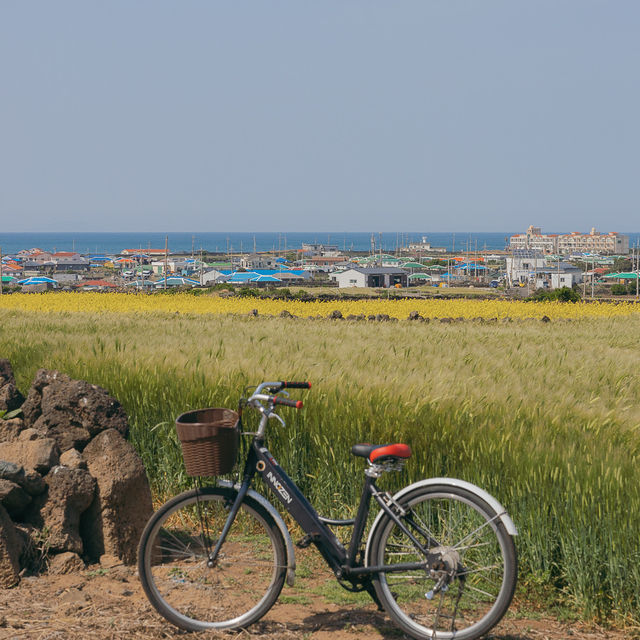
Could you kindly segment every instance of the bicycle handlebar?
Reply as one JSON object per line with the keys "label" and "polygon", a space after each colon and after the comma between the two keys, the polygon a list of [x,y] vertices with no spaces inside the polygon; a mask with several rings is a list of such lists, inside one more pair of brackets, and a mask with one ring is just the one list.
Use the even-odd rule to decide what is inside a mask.
{"label": "bicycle handlebar", "polygon": [[309,382],[280,381],[270,386],[270,389],[274,392],[287,388],[306,389],[311,389],[311,383]]}
{"label": "bicycle handlebar", "polygon": [[308,389],[311,388],[311,382],[306,382],[279,381],[277,382],[264,382],[257,386],[254,392],[248,399],[248,404],[256,407],[255,402],[266,402],[278,405],[292,407],[300,410],[303,406],[302,401],[295,401],[283,398],[276,395],[273,396],[262,393],[263,389],[268,389],[272,393],[276,393],[284,388]]}
{"label": "bicycle handlebar", "polygon": [[282,388],[290,388],[307,389],[311,389],[311,382],[300,382],[282,381]]}
{"label": "bicycle handlebar", "polygon": [[246,401],[246,405],[261,411],[262,415],[258,429],[254,435],[259,438],[263,438],[269,418],[276,418],[285,426],[283,419],[273,411],[261,403],[268,403],[272,408],[278,405],[301,409],[303,405],[302,401],[296,401],[274,395],[268,395],[261,392],[266,388],[274,394],[285,387],[294,388],[310,388],[311,384],[307,382],[301,382],[275,381],[273,382],[264,382],[257,386],[252,394]]}
{"label": "bicycle handlebar", "polygon": [[296,401],[278,397],[279,396],[273,396],[273,405],[281,405],[295,408],[300,410],[303,406],[303,401]]}

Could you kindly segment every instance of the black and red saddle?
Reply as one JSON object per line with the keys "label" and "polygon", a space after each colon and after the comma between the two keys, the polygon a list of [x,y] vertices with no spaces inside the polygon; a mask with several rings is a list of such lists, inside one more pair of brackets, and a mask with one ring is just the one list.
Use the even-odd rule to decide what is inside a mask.
{"label": "black and red saddle", "polygon": [[391,444],[375,445],[364,443],[366,444],[354,444],[350,452],[355,456],[367,458],[372,463],[377,461],[378,463],[394,459],[408,459],[411,455],[411,449],[408,445],[399,443]]}

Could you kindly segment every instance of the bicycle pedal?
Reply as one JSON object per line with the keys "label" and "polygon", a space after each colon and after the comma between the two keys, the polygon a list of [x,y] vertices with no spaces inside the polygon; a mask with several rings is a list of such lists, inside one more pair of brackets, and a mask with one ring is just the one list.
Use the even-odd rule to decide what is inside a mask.
{"label": "bicycle pedal", "polygon": [[316,536],[309,534],[307,534],[295,544],[299,548],[305,548],[309,547],[316,538]]}

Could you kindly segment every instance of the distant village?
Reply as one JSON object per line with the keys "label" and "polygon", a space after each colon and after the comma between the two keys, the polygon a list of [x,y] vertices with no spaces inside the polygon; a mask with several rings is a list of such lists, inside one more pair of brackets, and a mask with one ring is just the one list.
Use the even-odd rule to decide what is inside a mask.
{"label": "distant village", "polygon": [[457,252],[431,246],[426,236],[420,242],[398,247],[393,255],[382,251],[373,235],[369,252],[341,251],[336,244],[302,244],[300,248],[283,252],[241,253],[174,253],[167,249],[122,249],[118,255],[91,254],[26,248],[13,255],[0,255],[0,293],[62,290],[151,292],[176,288],[207,288],[216,286],[261,288],[298,287],[316,287],[391,289],[471,287],[515,291],[519,295],[530,294],[540,289],[582,288],[582,294],[638,294],[640,252],[637,247],[630,248],[628,236],[616,232],[600,233],[593,229],[588,233],[543,234],[540,228],[531,226],[524,233],[512,235],[505,250],[488,252],[467,245]]}

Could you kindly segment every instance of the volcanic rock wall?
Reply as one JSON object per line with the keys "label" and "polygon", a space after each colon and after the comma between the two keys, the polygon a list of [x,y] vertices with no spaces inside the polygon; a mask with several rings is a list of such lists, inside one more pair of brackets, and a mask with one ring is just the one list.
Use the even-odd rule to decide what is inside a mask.
{"label": "volcanic rock wall", "polygon": [[127,439],[129,427],[127,417],[121,405],[101,387],[73,379],[59,371],[39,370],[25,400],[17,389],[10,362],[0,359],[0,412],[20,412],[12,419],[0,419],[0,587],[13,587],[25,571],[36,572],[45,568],[54,572],[72,571],[105,557],[128,564],[135,564],[137,547],[141,532],[152,513],[151,493],[145,471],[140,458]]}

